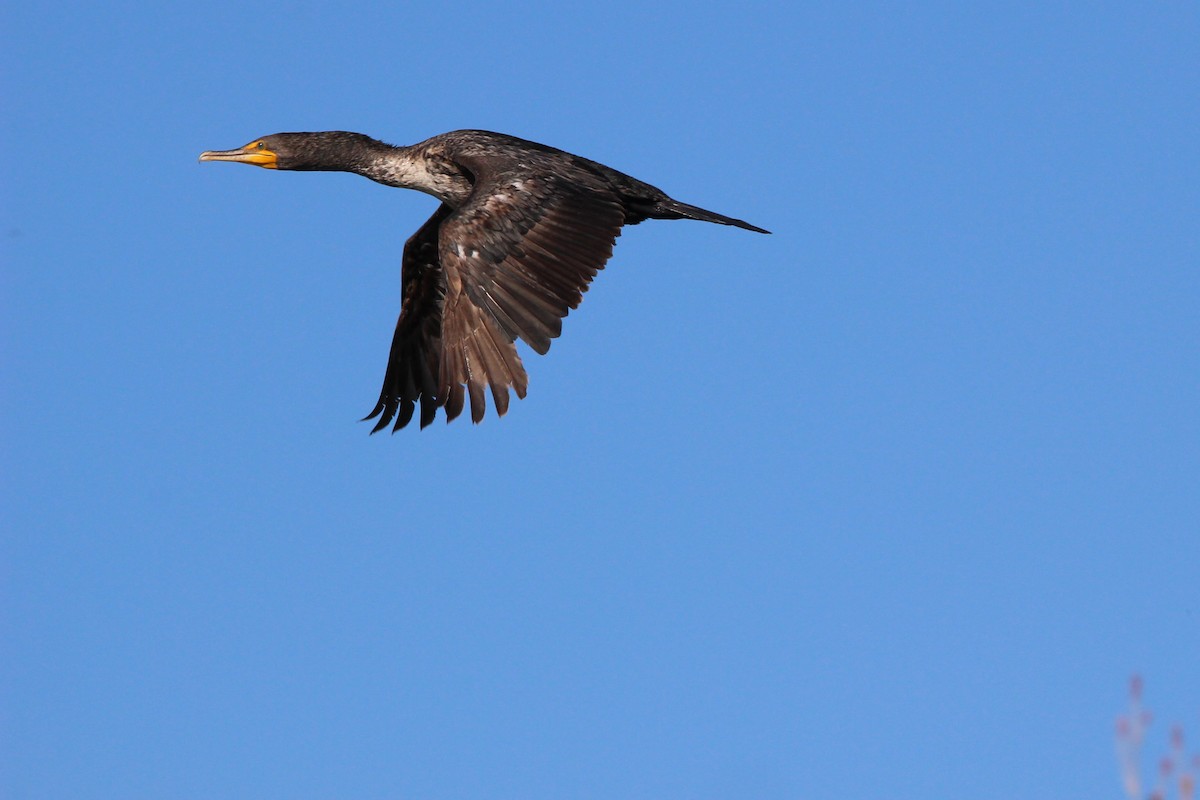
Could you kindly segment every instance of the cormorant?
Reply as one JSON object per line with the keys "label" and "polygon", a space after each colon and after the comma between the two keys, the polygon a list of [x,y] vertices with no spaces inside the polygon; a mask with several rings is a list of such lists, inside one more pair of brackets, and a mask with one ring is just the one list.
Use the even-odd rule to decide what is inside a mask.
{"label": "cormorant", "polygon": [[280,133],[261,137],[236,150],[202,152],[199,160],[243,162],[270,169],[353,172],[389,186],[420,190],[442,201],[438,209],[407,242],[403,251],[401,308],[379,400],[366,419],[379,418],[372,434],[394,422],[393,432],[409,424],[419,403],[422,429],[434,420],[437,408],[444,407],[447,422],[459,416],[469,396],[472,421],[478,423],[485,414],[484,386],[489,387],[498,416],[508,411],[510,387],[523,399],[529,381],[513,342],[519,337],[541,355],[548,351],[551,339],[560,335],[562,318],[580,303],[588,285],[609,258],[621,227],[652,219],[694,219],[769,233],[748,223],[673,200],[661,190],[601,164],[542,144],[492,132],[465,129],[440,135],[411,146],[393,146],[356,132]]}

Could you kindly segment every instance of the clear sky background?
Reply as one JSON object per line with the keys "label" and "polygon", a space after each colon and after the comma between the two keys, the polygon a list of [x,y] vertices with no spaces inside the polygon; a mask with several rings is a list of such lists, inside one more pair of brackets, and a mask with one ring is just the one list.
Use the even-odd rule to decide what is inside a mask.
{"label": "clear sky background", "polygon": [[[1117,798],[1111,729],[1132,670],[1146,675],[1148,705],[1200,736],[1200,9],[1198,3],[945,3],[544,4],[99,3],[68,7],[4,5],[3,222],[3,752],[0,792],[11,798]],[[660,186],[676,197],[774,230],[772,237],[696,222],[652,222],[624,231],[613,258],[546,358],[525,351],[531,390],[504,418],[367,436],[399,304],[400,248],[437,203],[345,174],[280,173],[195,159],[273,131],[351,129],[401,144],[465,126],[505,131],[586,155]]]}

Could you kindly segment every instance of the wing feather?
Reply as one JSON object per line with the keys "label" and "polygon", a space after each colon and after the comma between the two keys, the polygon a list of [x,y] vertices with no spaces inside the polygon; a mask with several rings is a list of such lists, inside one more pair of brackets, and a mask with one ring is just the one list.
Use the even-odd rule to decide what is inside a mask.
{"label": "wing feather", "polygon": [[410,423],[419,402],[421,426],[426,426],[433,418],[439,405],[435,376],[439,371],[439,346],[444,288],[438,256],[438,233],[443,220],[453,212],[449,206],[443,204],[406,243],[402,260],[401,310],[394,334],[383,384],[377,404],[364,419],[379,418],[371,433],[381,431],[394,421],[393,432]]}
{"label": "wing feather", "polygon": [[520,399],[526,396],[528,378],[514,344],[518,338],[543,355],[562,331],[562,319],[581,302],[583,293],[608,260],[626,215],[617,196],[603,187],[571,184],[552,174],[531,174],[527,167],[493,163],[482,157],[461,159],[476,181],[471,195],[456,211],[444,204],[406,244],[402,272],[402,307],[379,400],[368,419],[379,417],[373,433],[394,422],[393,431],[408,425],[419,402],[421,428],[429,424],[441,406],[448,422],[462,414],[469,402],[472,421],[480,422],[486,414],[485,386],[498,417],[508,412],[511,389]]}

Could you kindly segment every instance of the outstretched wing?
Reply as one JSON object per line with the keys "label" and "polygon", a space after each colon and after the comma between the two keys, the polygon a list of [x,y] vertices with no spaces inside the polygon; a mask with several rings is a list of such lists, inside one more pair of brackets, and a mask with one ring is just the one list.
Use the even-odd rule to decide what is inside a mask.
{"label": "outstretched wing", "polygon": [[509,388],[523,399],[529,381],[513,343],[518,337],[542,355],[561,332],[561,320],[579,304],[590,282],[607,261],[626,216],[617,197],[610,192],[578,185],[553,174],[532,173],[527,167],[499,168],[493,163],[461,159],[476,178],[472,195],[453,213],[446,204],[407,242],[404,255],[402,308],[379,401],[368,418],[381,417],[372,432],[383,429],[395,418],[394,431],[408,424],[419,401],[422,428],[432,420],[438,406],[444,406],[448,422],[461,414],[469,397],[472,421],[481,422],[486,411],[485,388],[490,391],[497,414],[503,416],[509,405]]}
{"label": "outstretched wing", "polygon": [[446,282],[440,386],[450,418],[461,409],[463,384],[470,396],[472,419],[478,423],[485,413],[483,385],[489,385],[498,414],[503,415],[508,405],[507,386],[523,398],[526,385],[524,370],[516,371],[502,358],[515,351],[512,344],[518,337],[540,354],[548,352],[550,340],[560,335],[563,318],[580,303],[588,285],[607,261],[625,218],[617,198],[606,192],[581,187],[550,174],[530,174],[527,169],[488,172],[485,165],[467,163],[478,179],[469,201],[442,223],[440,254]]}
{"label": "outstretched wing", "polygon": [[382,430],[395,420],[393,430],[404,428],[412,418],[418,401],[421,409],[420,422],[422,428],[432,422],[439,406],[438,381],[440,373],[441,325],[445,291],[438,259],[438,237],[441,224],[453,211],[444,203],[405,244],[402,261],[402,291],[401,310],[394,335],[385,376],[378,403],[364,420],[380,417],[371,433]]}

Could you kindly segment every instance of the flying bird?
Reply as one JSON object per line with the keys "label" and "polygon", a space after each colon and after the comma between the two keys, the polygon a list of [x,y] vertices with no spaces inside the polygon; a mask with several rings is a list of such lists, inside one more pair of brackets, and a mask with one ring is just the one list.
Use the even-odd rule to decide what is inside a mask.
{"label": "flying bird", "polygon": [[541,355],[561,333],[562,319],[582,301],[582,294],[609,259],[621,227],[652,219],[692,219],[770,233],[746,222],[673,200],[659,189],[599,163],[531,141],[487,131],[465,130],[438,135],[412,146],[392,146],[362,134],[342,131],[272,134],[254,140],[240,149],[202,152],[199,160],[249,163],[266,169],[352,172],[388,186],[420,190],[442,201],[440,206],[404,246],[401,275],[401,309],[378,402],[364,420],[378,418],[372,434],[392,425],[393,432],[408,425],[419,405],[420,427],[430,425],[441,407],[448,422],[460,415],[469,399],[472,422],[480,422],[486,413],[485,388],[489,389],[497,416],[504,416],[509,406],[509,388],[523,399],[529,381],[514,344],[517,337]]}

